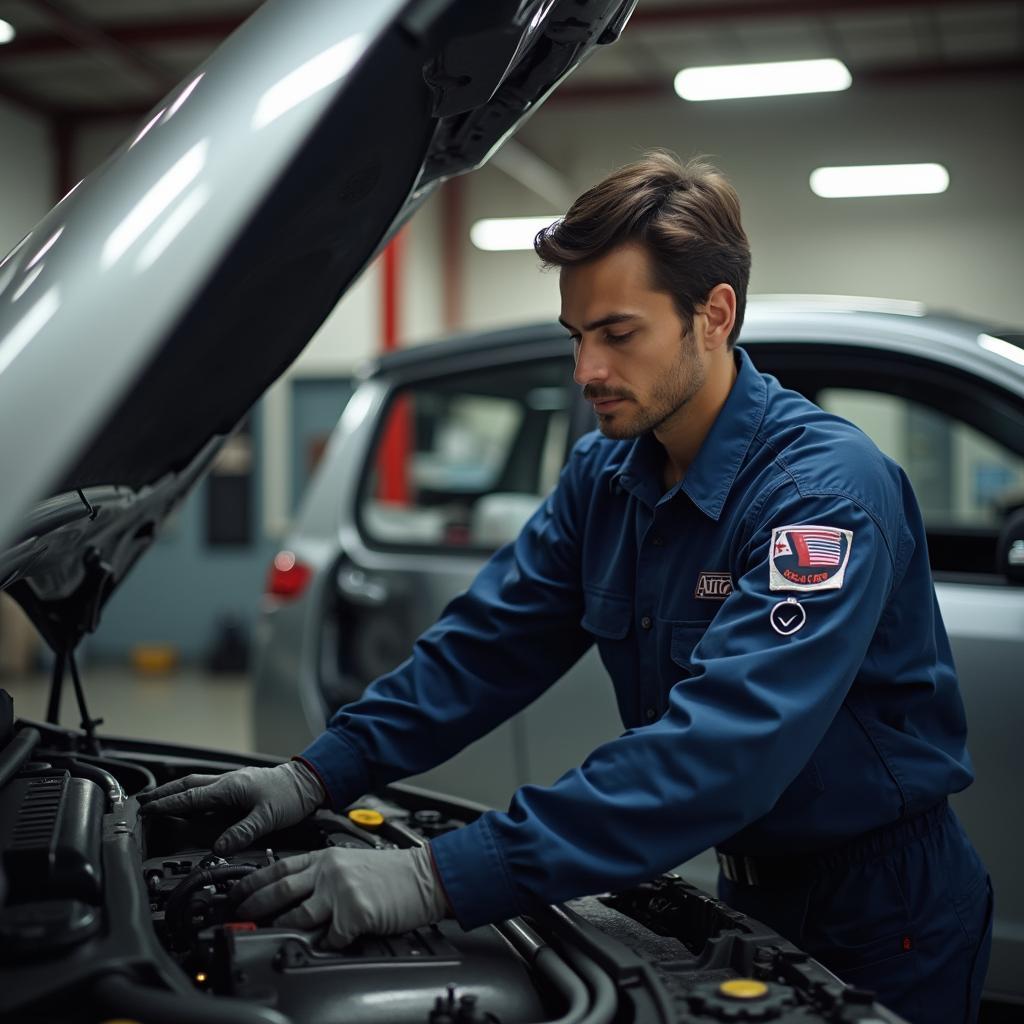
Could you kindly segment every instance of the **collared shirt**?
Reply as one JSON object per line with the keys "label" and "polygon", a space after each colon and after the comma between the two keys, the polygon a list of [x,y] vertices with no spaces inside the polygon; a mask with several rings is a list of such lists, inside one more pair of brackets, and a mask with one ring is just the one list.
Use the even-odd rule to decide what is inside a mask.
{"label": "collared shirt", "polygon": [[683,481],[663,492],[664,451],[651,435],[620,442],[589,433],[575,447],[557,485],[513,543],[496,552],[472,584],[419,639],[410,658],[333,717],[327,730],[305,752],[339,807],[371,788],[438,764],[539,696],[595,642],[613,683],[625,731],[550,786],[517,789],[507,812],[487,812],[470,825],[432,840],[435,862],[458,920],[467,928],[576,896],[628,887],[674,867],[710,846],[755,856],[820,851],[924,809],[972,781],[963,707],[930,573],[924,526],[907,477],[861,431],[758,372],[740,348],[735,384]]}

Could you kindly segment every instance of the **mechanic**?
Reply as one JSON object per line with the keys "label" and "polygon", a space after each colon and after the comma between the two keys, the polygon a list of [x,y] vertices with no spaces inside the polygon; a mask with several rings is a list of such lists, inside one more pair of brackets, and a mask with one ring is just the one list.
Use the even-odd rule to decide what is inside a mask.
{"label": "mechanic", "polygon": [[239,882],[240,914],[306,929],[328,924],[327,941],[341,947],[360,934],[402,932],[452,914],[468,929],[573,897],[634,886],[715,845],[721,866],[720,895],[727,903],[767,923],[851,983],[876,990],[882,1003],[914,1022],[974,1020],[992,942],[989,876],[946,801],[972,781],[963,705],[931,578],[924,525],[907,477],[861,431],[758,372],[737,342],[743,319],[751,258],[734,189],[713,167],[655,152],[599,182],[535,240],[543,264],[560,268],[561,319],[575,347],[575,380],[596,411],[599,429],[578,441],[556,487],[512,543],[497,551],[472,584],[418,640],[410,658],[333,716],[325,732],[289,764],[183,779],[150,793],[145,811],[183,813],[231,804],[248,814],[221,837],[214,849],[233,852],[325,804],[339,810],[372,789],[439,764],[534,700],[596,642],[614,685],[625,730],[551,785],[519,788],[505,813],[493,811],[419,849],[382,852],[328,849],[282,860]]}

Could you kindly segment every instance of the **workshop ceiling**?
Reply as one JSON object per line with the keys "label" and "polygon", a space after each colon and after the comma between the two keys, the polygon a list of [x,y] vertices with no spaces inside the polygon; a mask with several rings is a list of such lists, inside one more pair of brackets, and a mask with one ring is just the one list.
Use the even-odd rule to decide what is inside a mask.
{"label": "workshop ceiling", "polygon": [[[835,56],[846,62],[856,80],[924,80],[956,76],[1019,75],[1024,71],[1024,1],[1013,0],[641,0],[623,38],[581,68],[553,98],[556,102],[671,96],[673,74],[687,66]],[[43,115],[72,119],[141,115],[209,54],[226,35],[260,5],[258,0],[0,0],[0,17],[14,25],[19,35],[0,49],[0,96]]]}

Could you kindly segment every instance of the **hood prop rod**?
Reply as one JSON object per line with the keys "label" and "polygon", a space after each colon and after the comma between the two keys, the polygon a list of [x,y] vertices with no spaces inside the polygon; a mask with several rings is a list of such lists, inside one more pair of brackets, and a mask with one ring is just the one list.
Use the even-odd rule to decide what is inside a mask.
{"label": "hood prop rod", "polygon": [[81,718],[80,725],[86,736],[86,748],[89,753],[99,754],[99,745],[96,738],[96,726],[103,724],[103,718],[92,718],[89,714],[73,648],[59,649],[56,653],[52,676],[47,717],[47,722],[57,725],[59,720],[59,709],[64,680],[65,665],[69,666]]}

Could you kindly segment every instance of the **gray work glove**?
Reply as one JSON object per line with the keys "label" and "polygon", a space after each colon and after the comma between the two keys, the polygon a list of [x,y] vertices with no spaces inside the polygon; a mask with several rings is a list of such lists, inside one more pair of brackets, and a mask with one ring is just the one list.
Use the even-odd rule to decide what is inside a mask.
{"label": "gray work glove", "polygon": [[214,844],[213,850],[219,854],[233,853],[246,848],[263,835],[299,822],[325,803],[326,795],[317,777],[301,762],[290,761],[271,768],[247,767],[219,775],[192,775],[164,785],[138,798],[142,813],[187,815],[208,810],[235,808],[248,813],[234,825],[224,831]]}
{"label": "gray work glove", "polygon": [[406,850],[367,850],[332,848],[285,858],[241,879],[232,890],[233,900],[241,900],[234,917],[239,920],[274,918],[275,926],[310,930],[329,923],[326,944],[341,949],[361,935],[398,935],[441,920],[449,909],[427,846]]}

